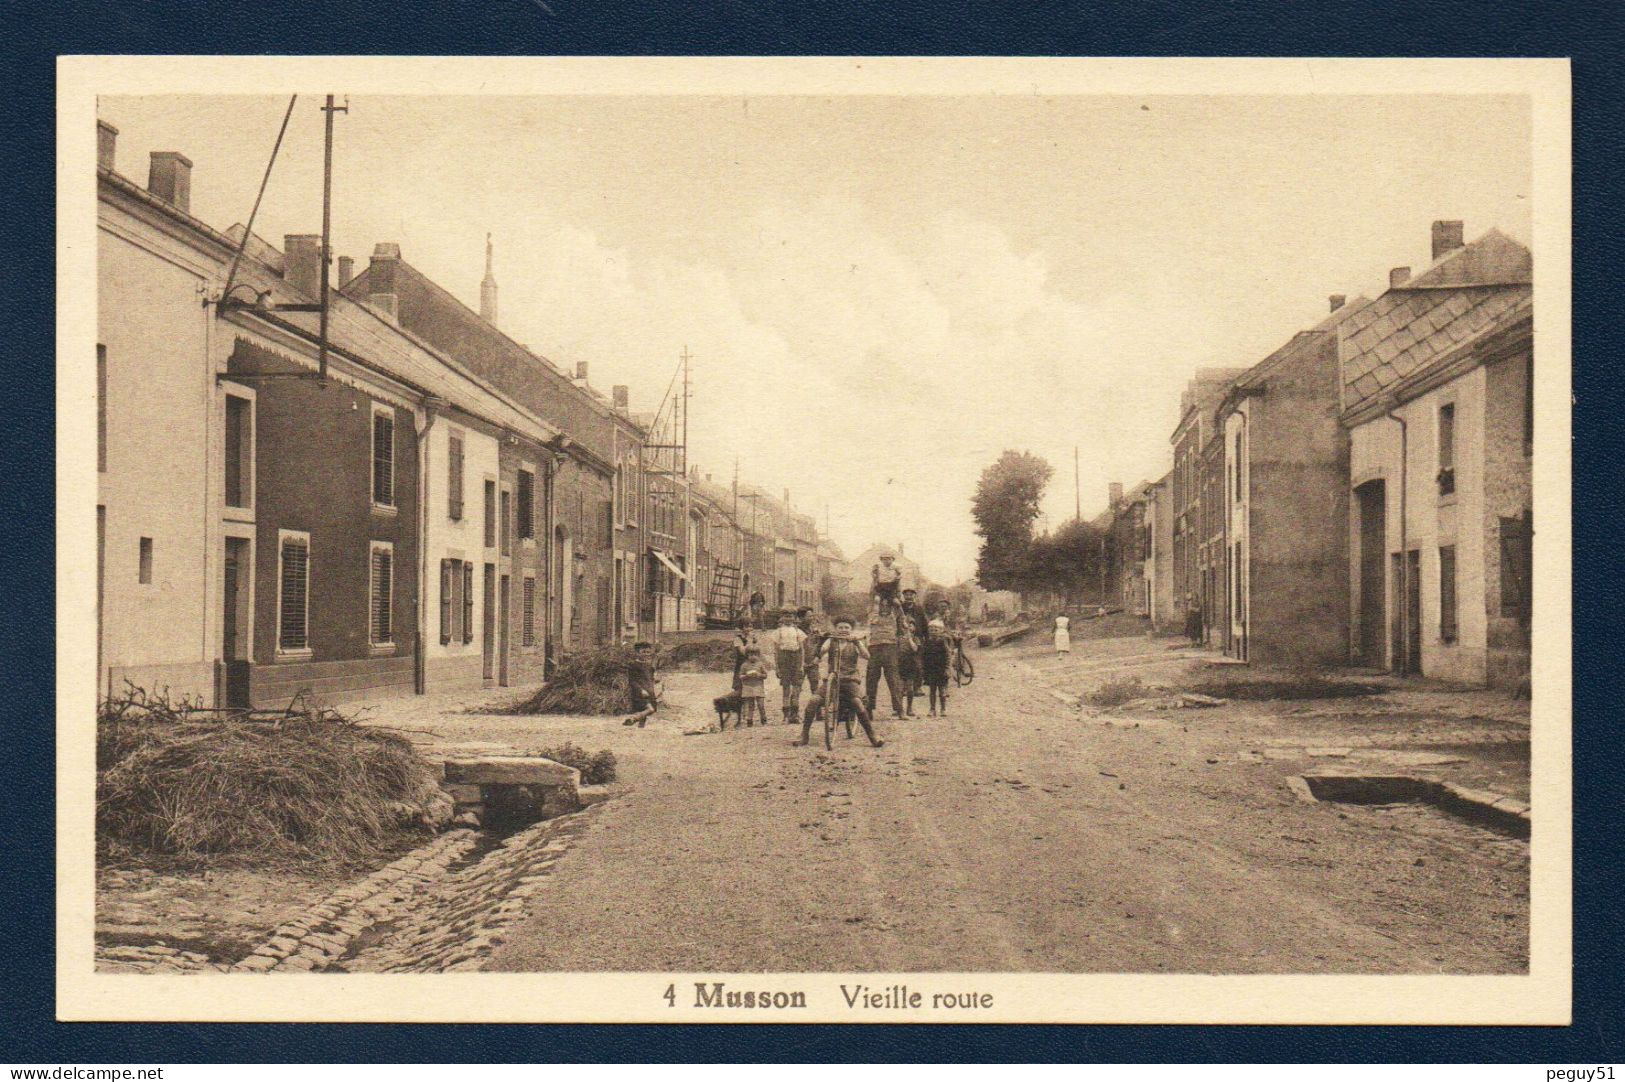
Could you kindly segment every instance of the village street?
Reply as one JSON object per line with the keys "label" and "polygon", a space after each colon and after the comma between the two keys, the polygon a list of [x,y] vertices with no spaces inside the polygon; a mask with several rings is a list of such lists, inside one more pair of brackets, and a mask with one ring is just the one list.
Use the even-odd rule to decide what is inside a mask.
{"label": "village street", "polygon": [[979,679],[953,696],[949,719],[881,720],[882,750],[837,735],[835,751],[794,747],[785,724],[694,736],[724,675],[674,673],[667,677],[674,708],[640,731],[607,719],[537,719],[444,713],[428,723],[436,741],[488,741],[532,748],[565,739],[614,750],[622,766],[611,797],[587,816],[484,968],[507,970],[871,971],[1008,970],[1187,972],[1518,972],[1526,955],[1528,843],[1417,805],[1371,806],[1297,801],[1284,778],[1325,764],[1309,745],[1348,740],[1351,725],[1381,747],[1351,752],[1445,777],[1527,797],[1527,731],[1483,694],[1409,691],[1321,711],[1328,704],[1236,704],[1218,709],[1082,713],[1061,698],[1106,676],[1203,670],[1193,652],[1142,637],[1085,642],[1071,660],[1058,661],[1037,645],[978,652]]}

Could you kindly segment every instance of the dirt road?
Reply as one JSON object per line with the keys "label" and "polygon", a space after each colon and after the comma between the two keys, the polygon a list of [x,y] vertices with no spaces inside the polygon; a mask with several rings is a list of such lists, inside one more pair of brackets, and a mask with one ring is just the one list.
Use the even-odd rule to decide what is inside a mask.
{"label": "dirt road", "polygon": [[585,828],[487,969],[762,971],[1048,970],[1078,972],[1520,972],[1526,967],[1528,846],[1419,807],[1384,808],[1298,803],[1283,782],[1293,763],[1244,759],[1235,726],[1194,711],[1142,719],[1085,717],[1050,694],[1040,650],[982,652],[976,684],[953,695],[949,719],[881,720],[882,750],[838,736],[834,752],[790,746],[794,730],[781,724],[719,734],[681,735],[706,719],[717,677],[675,674],[668,679],[676,709],[645,730],[624,730],[612,722],[575,723],[563,734],[593,748],[608,742],[622,759],[622,791]]}

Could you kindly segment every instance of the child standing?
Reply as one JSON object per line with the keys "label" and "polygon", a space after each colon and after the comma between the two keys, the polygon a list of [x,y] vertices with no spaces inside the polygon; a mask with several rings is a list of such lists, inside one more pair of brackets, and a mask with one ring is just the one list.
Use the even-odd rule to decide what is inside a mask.
{"label": "child standing", "polygon": [[766,672],[759,647],[751,646],[747,650],[740,672],[741,719],[747,727],[754,725],[754,719],[758,718],[766,725],[764,701]]}
{"label": "child standing", "polygon": [[921,666],[928,693],[929,716],[939,716],[946,717],[947,693],[951,654],[951,645],[947,637],[945,623],[938,618],[929,622],[927,639],[921,651]]}
{"label": "child standing", "polygon": [[623,726],[645,727],[648,719],[656,712],[659,694],[652,643],[639,642],[634,645],[633,658],[627,665],[628,691],[632,714],[623,721]]}

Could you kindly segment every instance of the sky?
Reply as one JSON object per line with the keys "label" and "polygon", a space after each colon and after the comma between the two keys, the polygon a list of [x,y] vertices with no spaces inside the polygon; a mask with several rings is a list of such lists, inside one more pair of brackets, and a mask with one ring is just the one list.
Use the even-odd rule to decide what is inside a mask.
{"label": "sky", "polygon": [[[477,310],[487,232],[493,240],[503,330],[566,368],[586,360],[594,387],[630,384],[634,410],[655,410],[685,346],[693,357],[689,460],[724,483],[734,471],[817,517],[850,556],[876,541],[902,543],[933,580],[955,583],[973,572],[978,542],[968,508],[980,472],[1008,447],[1038,454],[1055,466],[1041,521],[1053,525],[1103,509],[1109,483],[1155,479],[1167,471],[1181,388],[1199,366],[1251,366],[1326,314],[1328,294],[1376,296],[1393,266],[1426,266],[1433,219],[1463,219],[1469,241],[1492,227],[1529,242],[1530,116],[1526,98],[1481,96],[608,96],[352,97],[334,124],[333,249],[364,266],[376,242],[398,242],[404,258]],[[117,170],[143,183],[150,150],[180,150],[193,161],[192,212],[219,229],[246,220],[287,103],[285,97],[102,97],[98,115],[119,129]],[[300,96],[254,229],[278,246],[286,233],[320,233],[322,130],[319,95]]]}

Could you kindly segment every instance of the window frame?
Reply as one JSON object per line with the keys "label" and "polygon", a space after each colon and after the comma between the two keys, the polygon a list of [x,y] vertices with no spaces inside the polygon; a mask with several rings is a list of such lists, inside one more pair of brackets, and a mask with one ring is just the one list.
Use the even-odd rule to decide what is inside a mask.
{"label": "window frame", "polygon": [[449,646],[453,640],[453,582],[456,577],[453,572],[453,566],[456,562],[446,556],[440,559],[439,606],[440,642],[442,646]]}
{"label": "window frame", "polygon": [[[277,532],[277,623],[275,645],[275,655],[278,659],[299,660],[313,658],[314,652],[311,643],[311,626],[309,610],[312,578],[313,550],[310,532],[280,528]],[[286,646],[284,640],[285,627],[283,621],[286,574],[285,563],[287,545],[290,540],[302,543],[305,549],[303,623],[304,646],[294,647]]]}
{"label": "window frame", "polygon": [[[1453,644],[1459,642],[1460,632],[1459,589],[1459,564],[1457,558],[1457,546],[1453,543],[1438,546],[1439,639],[1442,644]],[[1450,572],[1446,576],[1446,564]]]}
{"label": "window frame", "polygon": [[534,544],[536,539],[536,513],[537,495],[536,472],[526,464],[518,467],[515,473],[513,508],[516,536],[519,541]]}
{"label": "window frame", "polygon": [[498,545],[498,483],[495,478],[488,475],[483,478],[482,488],[485,504],[483,511],[484,515],[482,523],[483,531],[483,547],[488,550],[496,549]]}
{"label": "window frame", "polygon": [[229,430],[230,398],[237,398],[247,402],[247,422],[246,441],[240,454],[244,460],[240,467],[242,473],[241,486],[247,494],[247,503],[235,504],[230,502],[222,474],[222,505],[228,514],[252,517],[256,509],[257,493],[257,395],[253,388],[222,380],[220,388],[223,393],[221,404],[222,432],[222,455],[225,456],[226,434]]}
{"label": "window frame", "polygon": [[[395,514],[398,510],[395,487],[396,472],[395,408],[387,404],[374,401],[371,405],[369,442],[370,452],[369,485],[371,506],[374,511],[387,514]],[[388,465],[389,474],[387,484],[388,502],[379,501],[380,482],[379,435],[380,430],[378,422],[380,418],[386,419],[390,442]]]}
{"label": "window frame", "polygon": [[[1439,403],[1435,413],[1435,449],[1436,481],[1439,499],[1447,501],[1456,494],[1457,404],[1453,398]],[[1447,427],[1449,439],[1445,439]]]}
{"label": "window frame", "polygon": [[[370,649],[381,652],[393,652],[397,645],[394,635],[393,593],[397,565],[395,560],[394,543],[389,541],[371,540],[368,546],[367,578],[368,582],[367,636]],[[376,558],[380,552],[387,554],[389,562],[389,572],[388,593],[384,600],[388,627],[386,637],[382,639],[375,638],[376,629],[374,619],[375,611],[378,603]]]}

